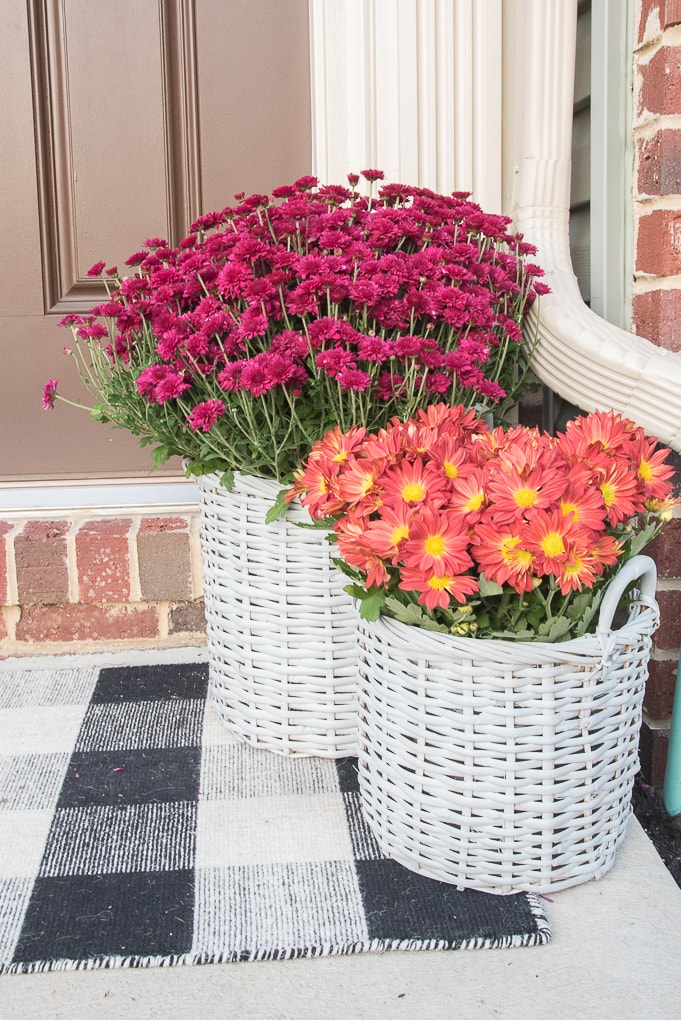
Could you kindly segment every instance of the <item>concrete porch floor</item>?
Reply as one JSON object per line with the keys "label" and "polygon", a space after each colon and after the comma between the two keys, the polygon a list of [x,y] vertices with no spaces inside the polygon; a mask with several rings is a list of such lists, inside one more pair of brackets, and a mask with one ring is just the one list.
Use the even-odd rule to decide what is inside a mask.
{"label": "concrete porch floor", "polygon": [[[681,1018],[681,892],[637,821],[633,817],[614,867],[605,877],[552,895],[545,907],[554,933],[549,945],[523,949],[371,954],[285,961],[129,970],[80,971],[0,976],[0,1019],[9,1020],[67,1020],[77,1016],[103,1018],[229,1018],[235,1020],[404,1020],[473,1020],[495,1017],[524,1020],[530,1015],[545,1020],[660,1018]],[[115,663],[194,661],[206,657],[203,648],[159,653],[119,653],[86,657],[88,662]],[[55,666],[55,659],[19,659],[0,662],[0,673],[9,669]],[[58,657],[60,668],[85,661],[85,657]]]}

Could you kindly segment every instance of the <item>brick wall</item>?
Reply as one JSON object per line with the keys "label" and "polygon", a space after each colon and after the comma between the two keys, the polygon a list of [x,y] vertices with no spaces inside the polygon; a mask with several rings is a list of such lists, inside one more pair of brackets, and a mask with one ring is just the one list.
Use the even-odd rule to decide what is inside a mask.
{"label": "brick wall", "polygon": [[205,643],[199,535],[199,513],[156,517],[134,514],[124,517],[64,517],[52,520],[23,519],[0,522],[0,657],[43,653],[89,651],[96,643],[100,649],[159,647]]}
{"label": "brick wall", "polygon": [[[635,239],[632,326],[634,332],[671,351],[681,353],[681,0],[638,0],[634,45],[634,196]],[[681,519],[670,522],[656,543],[647,550],[657,561],[659,576],[658,598],[662,620],[655,639],[644,706],[645,715],[641,741],[641,767],[648,781],[659,787],[663,784],[670,722],[681,642]]]}

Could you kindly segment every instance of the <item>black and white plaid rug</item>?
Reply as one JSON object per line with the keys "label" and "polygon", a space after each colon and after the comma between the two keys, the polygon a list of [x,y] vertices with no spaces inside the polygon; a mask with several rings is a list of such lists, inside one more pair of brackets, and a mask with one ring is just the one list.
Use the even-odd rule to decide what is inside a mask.
{"label": "black and white plaid rug", "polygon": [[0,671],[0,972],[254,960],[375,951],[528,946],[548,942],[551,933],[539,897],[532,895],[501,897],[456,888],[418,876],[382,856],[359,810],[355,759],[286,758],[239,743],[225,730],[206,699],[207,664]]}

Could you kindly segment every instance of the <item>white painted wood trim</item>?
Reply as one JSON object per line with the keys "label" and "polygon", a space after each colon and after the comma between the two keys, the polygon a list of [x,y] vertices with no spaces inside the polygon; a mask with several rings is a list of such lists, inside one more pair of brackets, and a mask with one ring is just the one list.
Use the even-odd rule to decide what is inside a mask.
{"label": "white painted wood trim", "polygon": [[134,513],[188,513],[198,511],[199,498],[196,482],[182,479],[164,481],[150,480],[117,480],[86,481],[85,482],[25,483],[6,483],[0,486],[0,515],[4,521],[29,515],[33,517],[47,517],[59,513],[70,516],[74,511],[91,516],[115,516]]}

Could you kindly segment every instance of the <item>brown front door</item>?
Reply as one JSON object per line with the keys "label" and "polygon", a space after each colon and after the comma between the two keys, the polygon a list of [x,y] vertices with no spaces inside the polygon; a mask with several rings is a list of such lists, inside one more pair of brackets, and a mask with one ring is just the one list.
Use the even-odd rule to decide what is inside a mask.
{"label": "brown front door", "polygon": [[265,191],[310,172],[311,146],[307,0],[130,0],[109,4],[82,0],[4,0],[0,14],[1,153],[0,214],[2,271],[0,275],[0,367],[3,382],[0,409],[0,481],[146,475],[150,461],[133,438],[89,421],[87,413],[60,405],[52,412],[42,411],[41,392],[47,378],[59,378],[62,393],[93,404],[77,380],[71,360],[61,354],[71,335],[56,324],[66,312],[86,309],[103,296],[100,283],[87,279],[87,269],[99,260],[118,266],[149,237],[162,236],[177,244],[197,214],[228,205],[237,191]]}

